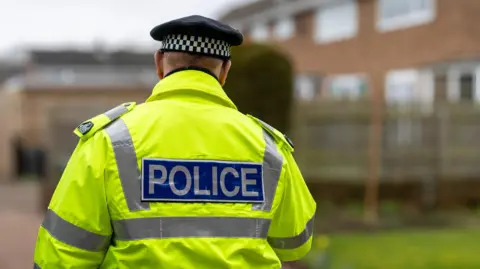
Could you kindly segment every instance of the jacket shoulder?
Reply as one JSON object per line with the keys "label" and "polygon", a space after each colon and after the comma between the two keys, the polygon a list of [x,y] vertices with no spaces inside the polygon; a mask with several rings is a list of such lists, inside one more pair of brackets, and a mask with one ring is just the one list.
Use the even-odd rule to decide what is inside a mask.
{"label": "jacket shoulder", "polygon": [[132,111],[136,106],[136,102],[127,102],[129,103],[124,103],[117,106],[105,112],[87,120],[81,123],[73,132],[82,140],[87,140],[99,131],[103,129],[112,122],[116,120],[122,116]]}
{"label": "jacket shoulder", "polygon": [[247,114],[247,118],[248,117],[252,120],[258,125],[259,125],[274,138],[276,143],[281,145],[282,147],[286,147],[289,151],[293,152],[294,150],[294,145],[291,139],[284,134],[273,127],[267,123],[251,115]]}

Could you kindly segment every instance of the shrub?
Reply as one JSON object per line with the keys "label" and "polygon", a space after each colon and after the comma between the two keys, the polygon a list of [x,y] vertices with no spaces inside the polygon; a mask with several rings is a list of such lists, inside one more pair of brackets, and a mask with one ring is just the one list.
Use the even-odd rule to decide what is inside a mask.
{"label": "shrub", "polygon": [[292,67],[289,58],[274,48],[269,46],[258,44],[247,44],[232,49],[232,60],[233,64],[227,82],[225,86],[225,90],[229,96],[235,103],[241,112],[250,114],[268,123],[283,132],[287,132],[292,98],[293,82]]}

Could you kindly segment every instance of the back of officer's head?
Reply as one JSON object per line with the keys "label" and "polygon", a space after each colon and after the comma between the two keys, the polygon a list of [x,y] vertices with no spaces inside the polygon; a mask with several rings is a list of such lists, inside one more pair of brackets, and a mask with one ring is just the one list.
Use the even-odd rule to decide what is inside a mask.
{"label": "back of officer's head", "polygon": [[225,82],[229,72],[231,65],[231,61],[208,56],[192,54],[181,52],[163,52],[157,51],[155,54],[155,64],[157,69],[157,73],[160,79],[173,70],[181,68],[190,67],[197,67],[209,70],[213,74],[218,78],[219,82],[223,85]]}
{"label": "back of officer's head", "polygon": [[160,79],[175,69],[190,67],[196,67],[206,69],[215,75],[221,84],[224,84],[231,66],[230,55],[230,50],[232,46],[238,46],[242,44],[243,40],[243,35],[237,30],[229,26],[215,20],[201,16],[195,15],[178,19],[164,23],[153,28],[150,33],[153,39],[162,42],[162,46],[160,50],[155,53],[155,61],[157,69],[157,73]]}

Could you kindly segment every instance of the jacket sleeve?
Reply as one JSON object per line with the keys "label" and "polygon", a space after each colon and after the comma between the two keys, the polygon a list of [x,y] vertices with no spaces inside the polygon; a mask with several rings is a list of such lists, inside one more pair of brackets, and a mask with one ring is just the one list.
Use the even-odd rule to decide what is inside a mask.
{"label": "jacket sleeve", "polygon": [[295,261],[304,257],[311,249],[314,226],[314,221],[316,209],[316,204],[291,153],[284,152],[284,156],[286,164],[282,172],[282,176],[284,187],[283,196],[273,218],[269,232],[268,241],[282,262]]}
{"label": "jacket sleeve", "polygon": [[81,140],[78,144],[67,165],[52,197],[44,221],[39,229],[34,256],[35,268],[47,269],[52,268],[99,268],[107,251],[112,233],[104,186],[104,170],[107,147],[105,141],[99,134],[87,140]]}

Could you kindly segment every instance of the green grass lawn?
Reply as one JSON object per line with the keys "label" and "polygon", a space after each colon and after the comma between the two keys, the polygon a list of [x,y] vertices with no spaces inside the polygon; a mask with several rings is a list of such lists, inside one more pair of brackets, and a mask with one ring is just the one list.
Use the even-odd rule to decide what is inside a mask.
{"label": "green grass lawn", "polygon": [[308,258],[320,257],[324,248],[327,260],[327,266],[315,266],[311,268],[340,269],[480,269],[480,230],[451,230],[382,232],[369,234],[346,234],[332,235],[325,238],[319,237],[315,240],[313,249]]}

